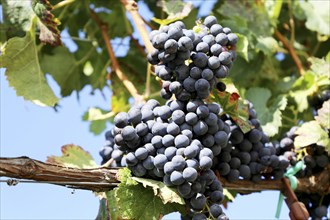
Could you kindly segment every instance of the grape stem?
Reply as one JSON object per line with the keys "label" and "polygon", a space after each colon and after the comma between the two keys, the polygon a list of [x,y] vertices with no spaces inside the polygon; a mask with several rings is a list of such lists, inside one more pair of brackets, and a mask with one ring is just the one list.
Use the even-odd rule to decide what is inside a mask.
{"label": "grape stem", "polygon": [[148,52],[151,52],[153,49],[153,47],[149,39],[149,35],[147,29],[146,29],[144,20],[143,20],[138,12],[138,8],[137,3],[133,0],[121,0],[121,2],[132,17],[133,20],[137,28],[141,35],[141,37],[143,41]]}
{"label": "grape stem", "polygon": [[95,21],[99,27],[102,33],[103,38],[106,45],[107,50],[112,63],[112,68],[118,77],[122,82],[134,99],[138,102],[142,101],[143,100],[143,96],[141,96],[138,92],[138,91],[134,85],[127,77],[122,71],[115,56],[112,46],[110,42],[110,38],[108,35],[108,28],[106,22],[105,24],[91,8],[90,11],[91,16]]}
{"label": "grape stem", "polygon": [[277,30],[275,32],[275,36],[278,40],[282,42],[284,46],[288,51],[297,67],[298,71],[299,71],[300,75],[304,75],[305,73],[305,71],[302,65],[301,61],[298,56],[294,48],[293,47],[283,35]]}

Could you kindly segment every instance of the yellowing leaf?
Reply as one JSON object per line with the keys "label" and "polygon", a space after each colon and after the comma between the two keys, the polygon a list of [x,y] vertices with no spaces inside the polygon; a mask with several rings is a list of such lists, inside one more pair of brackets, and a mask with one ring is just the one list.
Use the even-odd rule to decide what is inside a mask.
{"label": "yellowing leaf", "polygon": [[308,146],[313,144],[317,144],[323,146],[325,146],[329,151],[330,145],[330,140],[328,136],[328,133],[324,130],[322,128],[318,122],[316,121],[305,122],[300,128],[299,127],[295,133],[299,136],[295,137],[294,144],[296,148]]}
{"label": "yellowing leaf", "polygon": [[134,177],[132,177],[132,179],[138,182],[143,184],[144,187],[150,187],[153,189],[154,195],[160,197],[162,201],[164,204],[169,203],[173,203],[173,202],[181,204],[185,204],[184,200],[180,196],[175,190],[167,186],[162,182],[149,179]]}
{"label": "yellowing leaf", "polygon": [[75,145],[70,144],[62,147],[62,156],[50,156],[46,159],[48,163],[58,164],[63,166],[79,168],[94,168],[98,166],[93,159],[91,155],[80,147]]}
{"label": "yellowing leaf", "polygon": [[314,117],[318,123],[325,128],[329,129],[330,131],[330,100],[324,102],[322,108],[321,107],[318,111],[318,115]]}

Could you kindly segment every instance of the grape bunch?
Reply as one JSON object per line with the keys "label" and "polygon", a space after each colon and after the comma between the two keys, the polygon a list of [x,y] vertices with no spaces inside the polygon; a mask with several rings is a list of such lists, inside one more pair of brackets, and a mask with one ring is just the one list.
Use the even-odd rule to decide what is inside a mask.
{"label": "grape bunch", "polygon": [[166,99],[170,99],[174,93],[177,100],[183,101],[187,101],[191,99],[206,99],[210,94],[211,90],[216,87],[223,92],[226,88],[225,84],[218,80],[226,77],[236,57],[235,46],[238,40],[237,34],[232,33],[230,28],[221,26],[217,21],[216,17],[212,16],[207,16],[202,24],[198,24],[193,30],[186,29],[183,21],[178,21],[169,25],[162,26],[159,30],[155,30],[150,33],[150,37],[154,50],[146,56],[151,64],[156,65],[155,72],[158,77],[163,80],[163,87],[161,91],[161,96]]}
{"label": "grape bunch", "polygon": [[[126,164],[131,170],[134,176],[143,177],[162,180],[166,186],[176,187],[179,194],[185,199],[187,204],[191,210],[192,219],[206,219],[206,215],[213,216],[214,219],[224,215],[220,204],[224,198],[222,185],[216,177],[215,173],[210,169],[213,165],[213,160],[227,144],[229,136],[230,128],[218,116],[221,111],[220,105],[213,103],[207,104],[202,100],[198,99],[187,102],[183,102],[179,100],[170,100],[164,105],[160,105],[158,101],[151,99],[144,104],[133,106],[127,113],[123,112],[116,115],[114,119],[114,141],[119,150],[123,151],[126,156]],[[209,209],[205,208],[208,204]]]}
{"label": "grape bunch", "polygon": [[[305,167],[296,174],[297,178],[309,177],[319,172],[323,171],[325,167],[329,164],[330,158],[324,146],[321,146],[316,144],[312,144],[312,145],[305,147],[305,152],[308,154],[303,155],[301,160],[303,160]],[[298,128],[297,126],[293,126],[289,131],[285,133],[280,142],[273,141],[273,143],[276,148],[276,153],[280,159],[288,161],[289,166],[295,166],[297,162],[299,162],[294,146],[294,138],[296,137],[295,132]]]}
{"label": "grape bunch", "polygon": [[221,176],[225,177],[228,181],[234,181],[241,179],[251,180],[256,182],[266,178],[278,179],[282,178],[285,170],[289,164],[288,161],[280,158],[276,154],[276,149],[270,141],[269,143],[269,137],[263,132],[252,103],[249,103],[249,123],[254,127],[248,132],[244,134],[243,132],[229,116],[223,115],[222,117],[226,124],[228,124],[230,128],[230,138],[227,145],[217,157],[218,163],[215,163],[215,169],[219,170]]}

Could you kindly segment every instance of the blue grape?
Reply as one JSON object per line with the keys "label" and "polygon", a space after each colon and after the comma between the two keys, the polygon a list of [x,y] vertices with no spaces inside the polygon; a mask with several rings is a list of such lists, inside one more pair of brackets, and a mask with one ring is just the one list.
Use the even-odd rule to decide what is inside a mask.
{"label": "blue grape", "polygon": [[177,41],[173,39],[170,39],[166,41],[164,45],[164,48],[167,53],[176,53],[178,49],[178,43]]}
{"label": "blue grape", "polygon": [[210,15],[211,16],[207,16],[204,20],[204,25],[208,27],[209,28],[211,28],[211,26],[218,23],[217,20],[218,19],[214,16]]}
{"label": "blue grape", "polygon": [[202,72],[201,74],[202,78],[208,81],[212,79],[214,75],[212,70],[208,68],[205,68]]}
{"label": "blue grape", "polygon": [[145,168],[148,170],[153,170],[155,166],[154,165],[154,157],[152,156],[148,156],[143,162],[142,164],[144,167]]}
{"label": "blue grape", "polygon": [[172,146],[166,148],[164,153],[168,160],[172,160],[172,159],[176,154],[177,148],[176,148]]}
{"label": "blue grape", "polygon": [[180,148],[185,147],[189,145],[189,141],[190,142],[188,137],[184,135],[179,135],[175,137],[174,142],[176,148]]}
{"label": "blue grape", "polygon": [[147,158],[148,154],[147,148],[146,150],[144,147],[142,147],[138,148],[135,152],[135,155],[138,160],[143,160]]}
{"label": "blue grape", "polygon": [[117,114],[114,118],[114,123],[116,127],[120,128],[124,128],[128,123],[128,114],[124,112],[121,112]]}
{"label": "blue grape", "polygon": [[163,169],[164,166],[167,161],[168,161],[166,156],[163,154],[159,154],[155,156],[154,159],[154,163],[155,167],[159,169]]}
{"label": "blue grape", "polygon": [[206,54],[201,52],[199,52],[197,53],[192,55],[191,57],[195,66],[200,67],[198,68],[203,68],[207,66],[208,58]]}
{"label": "blue grape", "polygon": [[192,167],[186,167],[183,171],[183,178],[187,181],[192,183],[193,182],[197,179],[198,174],[196,169]]}
{"label": "blue grape", "polygon": [[172,159],[171,162],[172,160],[173,165],[175,170],[180,171],[181,171],[186,167],[186,163],[183,157],[184,156],[179,155],[175,155]]}
{"label": "blue grape", "polygon": [[212,159],[210,157],[206,156],[202,156],[200,159],[200,168],[204,170],[210,169],[211,168],[213,163],[212,164]]}
{"label": "blue grape", "polygon": [[184,183],[184,181],[185,181],[183,177],[182,172],[176,171],[176,170],[172,172],[170,176],[170,180],[173,184],[174,185],[180,185]]}
{"label": "blue grape", "polygon": [[184,36],[180,38],[178,42],[180,52],[181,51],[185,51],[194,49],[193,48],[193,43],[191,39],[188,37]]}

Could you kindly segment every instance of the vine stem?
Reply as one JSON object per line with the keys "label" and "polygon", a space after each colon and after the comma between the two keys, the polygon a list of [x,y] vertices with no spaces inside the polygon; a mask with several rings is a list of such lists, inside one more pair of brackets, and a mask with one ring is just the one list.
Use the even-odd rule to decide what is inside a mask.
{"label": "vine stem", "polygon": [[283,35],[277,30],[276,29],[275,34],[276,38],[283,43],[284,47],[288,50],[291,56],[297,67],[300,74],[300,75],[304,75],[305,73],[305,71],[302,65],[301,61],[298,56],[294,48],[293,47]]}
{"label": "vine stem", "polygon": [[53,6],[53,10],[63,7],[70,4],[74,2],[76,0],[65,0],[63,1],[62,1],[57,4]]}
{"label": "vine stem", "polygon": [[[18,157],[12,158],[0,157],[0,177],[6,177],[27,180],[35,180],[32,182],[39,182],[64,186],[69,188],[89,190],[100,192],[108,191],[119,184],[118,176],[118,168],[112,168],[100,167],[88,169],[84,169],[62,166],[64,165],[46,163],[26,157]],[[229,190],[235,190],[241,193],[247,193],[258,192],[268,190],[282,190],[285,188],[283,182],[280,180],[263,180],[259,182],[254,182],[246,180],[238,180],[234,182],[228,182],[225,178],[221,177],[218,171],[215,172],[224,187]],[[298,183],[296,191],[310,193],[318,193],[321,195],[330,194],[330,164],[324,171],[314,176],[298,179]],[[21,180],[11,180],[8,182],[14,182],[19,183]]]}
{"label": "vine stem", "polygon": [[101,20],[97,15],[92,9],[90,9],[90,13],[92,17],[100,28],[107,50],[112,63],[112,68],[118,77],[122,82],[134,99],[138,101],[138,102],[143,100],[143,96],[141,96],[138,92],[138,91],[134,85],[127,77],[122,71],[115,55],[110,41],[110,37],[108,35],[108,28],[106,24],[101,21]]}
{"label": "vine stem", "polygon": [[143,41],[148,52],[151,52],[153,49],[153,47],[149,39],[149,34],[145,26],[145,22],[144,21],[138,12],[138,8],[137,3],[133,0],[121,0],[121,2],[132,17],[133,20],[140,34]]}

